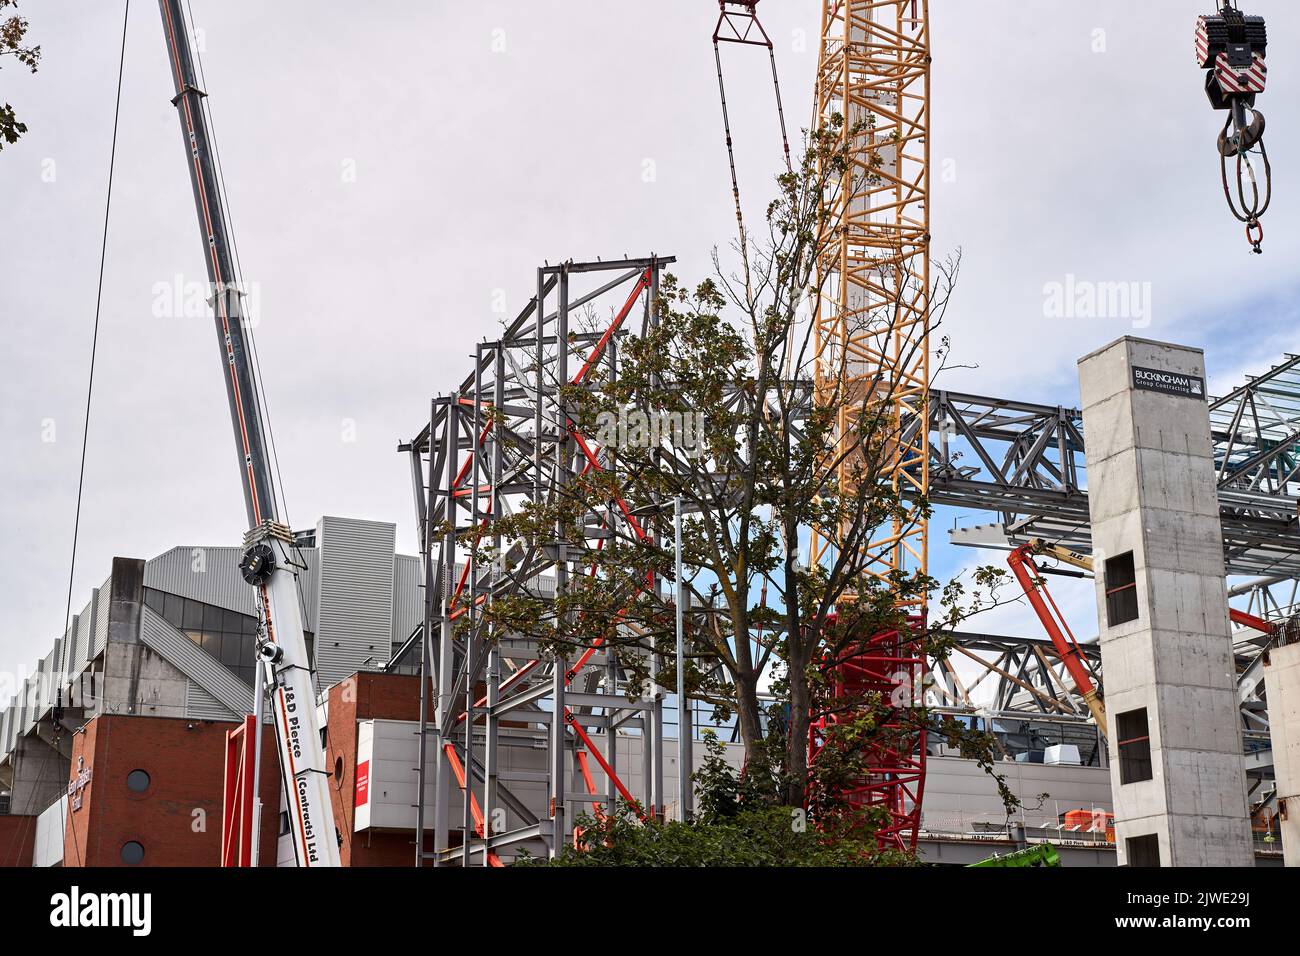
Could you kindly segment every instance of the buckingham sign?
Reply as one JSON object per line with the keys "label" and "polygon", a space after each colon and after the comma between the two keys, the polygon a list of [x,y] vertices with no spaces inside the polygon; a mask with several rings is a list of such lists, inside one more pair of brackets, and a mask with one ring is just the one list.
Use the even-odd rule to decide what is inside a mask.
{"label": "buckingham sign", "polygon": [[1201,400],[1205,400],[1205,383],[1202,377],[1156,369],[1133,366],[1132,371],[1134,388],[1148,390]]}

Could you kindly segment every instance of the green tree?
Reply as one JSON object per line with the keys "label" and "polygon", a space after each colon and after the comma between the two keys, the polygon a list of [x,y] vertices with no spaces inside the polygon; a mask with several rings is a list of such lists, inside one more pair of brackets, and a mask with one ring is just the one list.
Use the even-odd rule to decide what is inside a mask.
{"label": "green tree", "polygon": [[[28,20],[17,12],[17,0],[0,0],[0,15],[8,7],[13,11],[0,24],[0,67],[5,56],[12,56],[19,64],[28,68],[33,74],[37,72],[42,50],[39,45],[31,45],[27,42]],[[6,102],[0,108],[0,150],[7,144],[14,144],[27,129],[26,124],[19,121],[12,106]]]}
{"label": "green tree", "polygon": [[[772,805],[745,795],[746,784],[724,758],[724,749],[712,731],[705,734],[706,759],[694,778],[699,798],[699,813],[692,821],[641,820],[637,808],[624,804],[613,817],[585,815],[577,819],[578,840],[566,845],[554,860],[546,861],[549,866],[800,867],[910,865],[916,860],[904,854],[880,848],[872,837],[872,824],[838,818],[813,827],[804,808]],[[524,858],[523,865],[535,865],[541,861]]]}
{"label": "green tree", "polygon": [[[864,635],[909,631],[909,608],[928,598],[931,620],[921,639],[930,658],[946,656],[957,624],[998,602],[1007,573],[990,568],[944,585],[921,573],[881,570],[872,545],[881,527],[913,524],[929,516],[929,504],[887,478],[902,430],[925,425],[896,415],[894,377],[853,367],[854,357],[819,350],[807,305],[824,291],[826,258],[837,243],[835,211],[850,177],[875,174],[855,165],[848,145],[865,130],[847,130],[839,117],[810,134],[798,166],[777,178],[778,194],[767,210],[767,240],[744,243],[743,280],[726,274],[715,252],[715,275],[689,287],[668,275],[660,290],[657,325],[621,343],[616,378],[599,362],[582,384],[561,389],[576,431],[594,437],[608,460],[602,469],[587,469],[548,498],[488,524],[482,538],[501,535],[501,553],[483,547],[478,560],[508,573],[519,546],[574,555],[590,538],[591,521],[617,499],[626,502],[635,519],[602,527],[599,545],[579,552],[586,574],[572,576],[562,594],[548,595],[538,581],[522,581],[484,606],[484,620],[499,634],[522,634],[570,658],[596,646],[626,649],[619,659],[639,687],[674,689],[675,587],[647,586],[674,578],[671,502],[683,502],[688,696],[710,704],[719,717],[735,716],[745,751],[745,770],[734,800],[747,811],[811,806],[820,832],[836,831],[848,807],[835,797],[865,771],[888,729],[884,713],[929,726],[991,767],[990,740],[957,724],[936,722],[921,700],[883,700],[878,692],[847,700],[831,679],[839,665],[859,652]],[[957,277],[959,257],[936,264],[936,281],[921,322],[912,324],[900,357],[905,364],[939,327]],[[898,299],[850,320],[887,339],[900,324],[905,289]],[[820,528],[834,557],[811,568],[798,561],[800,533]],[[842,718],[814,767],[807,765],[811,722],[828,713]],[[615,421],[632,421],[677,423],[677,433],[612,434]],[[638,840],[660,840],[679,831],[656,824]],[[606,821],[609,842],[626,836],[625,821]],[[760,684],[770,679],[777,705],[766,704]],[[934,336],[940,367],[947,356],[947,343]]]}

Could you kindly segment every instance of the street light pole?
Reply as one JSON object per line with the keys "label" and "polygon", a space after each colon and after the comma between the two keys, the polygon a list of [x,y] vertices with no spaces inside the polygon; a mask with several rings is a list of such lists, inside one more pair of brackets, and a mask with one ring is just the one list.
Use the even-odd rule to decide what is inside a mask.
{"label": "street light pole", "polygon": [[692,732],[689,703],[686,696],[685,681],[684,620],[684,603],[686,596],[683,577],[682,544],[682,516],[681,497],[674,498],[675,579],[676,587],[676,688],[679,717],[678,724],[678,765],[679,803],[682,821],[690,820],[692,816],[692,794],[691,779],[693,767]]}

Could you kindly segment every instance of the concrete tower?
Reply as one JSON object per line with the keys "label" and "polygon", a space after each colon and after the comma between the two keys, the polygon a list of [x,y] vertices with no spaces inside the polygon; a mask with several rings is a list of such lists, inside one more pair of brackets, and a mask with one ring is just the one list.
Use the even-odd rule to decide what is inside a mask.
{"label": "concrete tower", "polygon": [[1119,860],[1122,865],[1211,866],[1254,865],[1228,614],[1221,528],[1201,350],[1125,336],[1079,361],[1090,509]]}

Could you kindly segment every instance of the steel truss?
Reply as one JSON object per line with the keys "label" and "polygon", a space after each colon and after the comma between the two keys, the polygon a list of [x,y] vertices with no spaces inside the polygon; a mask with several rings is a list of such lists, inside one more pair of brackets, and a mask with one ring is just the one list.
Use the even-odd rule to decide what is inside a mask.
{"label": "steel truss", "polygon": [[[554,855],[570,836],[569,810],[581,802],[608,814],[623,800],[647,814],[664,812],[663,694],[630,693],[620,655],[640,653],[637,648],[589,648],[573,660],[541,653],[535,643],[520,636],[489,633],[483,605],[527,586],[563,592],[571,576],[583,573],[583,554],[600,547],[614,526],[635,537],[654,535],[654,525],[617,497],[583,523],[591,535],[553,550],[534,549],[484,569],[478,559],[481,546],[501,547],[500,537],[485,542],[483,529],[490,520],[519,512],[528,502],[551,502],[576,476],[612,467],[612,454],[576,428],[566,407],[598,366],[609,377],[617,374],[619,337],[639,323],[642,335],[658,321],[654,308],[662,270],[673,258],[562,263],[537,269],[536,294],[499,340],[477,345],[473,372],[456,391],[433,401],[428,424],[407,445],[419,524],[426,588],[419,732],[424,743],[417,773],[420,794],[433,773],[432,820],[420,802],[416,836],[418,862],[498,865],[521,850]],[[616,738],[623,731],[640,737],[639,791],[624,783]],[[604,308],[612,316],[597,326],[579,328]]]}
{"label": "steel truss", "polygon": [[[998,547],[1013,546],[1037,537],[1086,553],[1091,550],[1081,412],[1077,409],[935,390],[930,399],[928,428],[931,435],[930,502],[936,504],[993,512],[1001,519],[996,525],[962,529],[952,534],[953,543]],[[1284,435],[1278,401],[1256,385],[1274,380],[1264,376],[1210,405],[1226,565],[1229,575],[1300,576],[1300,533],[1295,500],[1300,491],[1296,470],[1300,448],[1300,423],[1292,422],[1292,431]],[[1273,415],[1264,425],[1263,410]],[[1300,387],[1294,399],[1300,404]]]}
{"label": "steel truss", "polygon": [[[954,543],[986,547],[1008,547],[1039,537],[1085,553],[1091,550],[1084,458],[1082,417],[1080,410],[937,390],[930,396],[928,429],[931,436],[931,503],[995,512],[998,523],[955,529],[951,536]],[[1285,361],[1208,404],[1218,483],[1226,565],[1229,575],[1264,575],[1229,590],[1248,613],[1276,622],[1288,621],[1296,615],[1300,566],[1300,529],[1295,502],[1300,493],[1300,357],[1288,355]],[[986,667],[976,685],[993,675],[999,681],[993,710],[1020,709],[1026,703],[1067,713],[1076,710],[1080,702],[1068,680],[1051,680],[1045,661],[1030,662],[1023,649],[1012,655],[962,639],[957,652]],[[1243,732],[1257,738],[1268,730],[1262,663],[1270,638],[1246,627],[1234,632]],[[949,664],[935,677],[944,697],[969,707],[971,700]],[[1010,686],[1018,688],[1016,707],[1006,693]],[[1049,647],[1039,649],[1049,662],[1054,656]],[[1031,645],[1019,640],[1010,642],[1025,649]]]}
{"label": "steel truss", "polygon": [[[1073,683],[1063,660],[1050,639],[1033,637],[1010,637],[968,632],[954,634],[956,658],[950,657],[933,668],[928,703],[943,709],[1072,717],[1086,720],[1090,716],[1087,704]],[[1095,643],[1079,646],[1091,668],[1100,668],[1100,650]],[[963,680],[957,665],[964,660],[975,662],[981,671],[976,677]]]}

